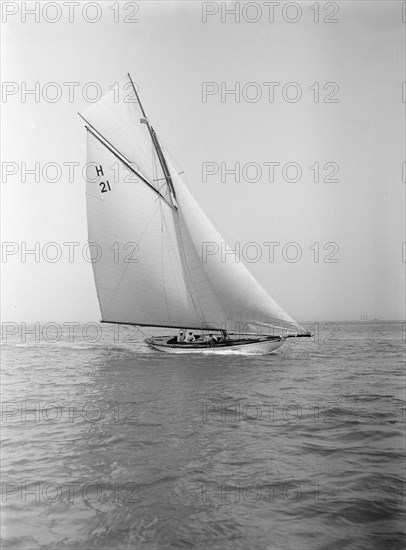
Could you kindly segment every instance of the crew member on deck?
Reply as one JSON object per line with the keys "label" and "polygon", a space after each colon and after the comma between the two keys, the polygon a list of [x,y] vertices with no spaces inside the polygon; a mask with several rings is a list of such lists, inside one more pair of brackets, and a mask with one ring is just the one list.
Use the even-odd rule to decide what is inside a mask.
{"label": "crew member on deck", "polygon": [[195,338],[192,332],[193,331],[188,331],[188,333],[185,340],[187,342],[191,342],[195,341]]}
{"label": "crew member on deck", "polygon": [[215,345],[217,343],[218,339],[217,337],[210,333],[209,335],[205,337],[205,339],[208,344]]}
{"label": "crew member on deck", "polygon": [[177,338],[177,342],[180,343],[184,343],[185,341],[185,332],[182,330],[178,332]]}

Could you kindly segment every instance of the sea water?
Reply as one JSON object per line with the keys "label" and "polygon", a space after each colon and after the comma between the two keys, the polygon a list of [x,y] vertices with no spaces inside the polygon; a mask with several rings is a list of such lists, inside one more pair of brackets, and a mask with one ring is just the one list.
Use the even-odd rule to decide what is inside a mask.
{"label": "sea water", "polygon": [[377,322],[312,324],[314,339],[291,340],[273,355],[168,355],[148,349],[143,343],[144,335],[134,329],[109,325],[40,324],[3,326],[2,423],[3,474],[2,479],[3,547],[17,549],[215,549],[401,549],[404,541],[404,455],[405,399],[404,359],[405,329],[403,323]]}

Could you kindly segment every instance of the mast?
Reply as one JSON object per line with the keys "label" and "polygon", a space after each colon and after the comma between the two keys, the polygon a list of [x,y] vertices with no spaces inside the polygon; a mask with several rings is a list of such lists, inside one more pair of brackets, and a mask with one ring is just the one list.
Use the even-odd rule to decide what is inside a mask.
{"label": "mast", "polygon": [[[128,76],[130,80],[142,113],[144,118],[140,121],[146,124],[148,128],[155,149],[168,186],[174,198],[176,199],[176,195],[171,176],[162,150],[157,137],[156,133],[154,129],[150,124],[143,107],[130,74],[128,72]],[[174,204],[174,205],[176,209],[176,204]]]}
{"label": "mast", "polygon": [[79,113],[78,114],[86,123],[85,128],[101,143],[111,151],[114,156],[118,159],[131,171],[138,177],[155,193],[167,204],[173,209],[176,209],[176,206],[170,203],[152,184],[137,171],[129,160],[122,154],[103,136]]}

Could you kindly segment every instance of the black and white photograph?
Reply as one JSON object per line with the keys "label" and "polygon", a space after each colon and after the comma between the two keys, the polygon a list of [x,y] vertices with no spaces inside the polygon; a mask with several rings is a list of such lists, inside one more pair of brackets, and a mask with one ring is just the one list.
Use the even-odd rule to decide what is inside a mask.
{"label": "black and white photograph", "polygon": [[405,488],[406,354],[406,2],[402,0],[270,1],[127,0],[1,1],[1,549],[22,550],[402,550],[406,544]]}

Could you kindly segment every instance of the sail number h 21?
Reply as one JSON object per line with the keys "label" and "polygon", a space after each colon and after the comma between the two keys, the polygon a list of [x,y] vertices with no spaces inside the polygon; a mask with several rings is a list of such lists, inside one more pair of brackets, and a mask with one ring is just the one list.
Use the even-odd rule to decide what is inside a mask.
{"label": "sail number h 21", "polygon": [[[99,186],[101,187],[101,193],[105,193],[106,192],[111,191],[111,188],[108,180],[104,181],[99,182]],[[97,175],[98,176],[104,176],[104,174],[103,169],[101,165],[95,167]]]}

